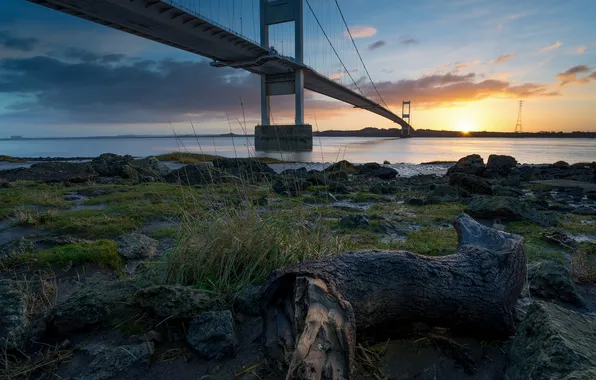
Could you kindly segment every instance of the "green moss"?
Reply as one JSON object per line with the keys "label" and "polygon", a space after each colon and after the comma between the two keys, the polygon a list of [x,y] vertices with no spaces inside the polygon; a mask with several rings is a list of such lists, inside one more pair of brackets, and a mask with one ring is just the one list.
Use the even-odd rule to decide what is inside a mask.
{"label": "green moss", "polygon": [[151,237],[157,239],[172,238],[176,238],[178,234],[178,229],[176,228],[171,227],[167,228],[162,228],[151,232]]}
{"label": "green moss", "polygon": [[371,207],[370,212],[377,214],[388,214],[392,215],[392,220],[416,223],[424,226],[431,227],[441,223],[448,223],[454,218],[464,212],[465,205],[458,203],[446,203],[433,205],[415,206],[399,203],[390,203],[388,204],[378,204]]}
{"label": "green moss", "polygon": [[71,206],[70,202],[64,200],[63,189],[58,187],[54,188],[48,186],[40,187],[18,186],[14,188],[0,190],[0,219],[10,217],[16,210],[23,209],[36,209],[41,208],[46,209],[50,208],[61,209],[67,208]]}
{"label": "green moss", "polygon": [[367,192],[359,192],[355,194],[351,194],[347,196],[350,199],[355,202],[388,202],[392,201],[388,198],[384,196]]}
{"label": "green moss", "polygon": [[72,211],[65,211],[56,213],[54,218],[43,225],[45,227],[51,231],[58,234],[74,234],[88,238],[95,238],[114,237],[139,228],[142,224],[143,220],[139,218],[135,218],[119,214],[116,212],[106,212],[102,210],[74,210]]}
{"label": "green moss", "polygon": [[396,242],[391,244],[391,248],[410,251],[419,254],[432,256],[453,253],[457,248],[457,235],[454,229],[445,229],[428,228],[418,231],[409,233],[405,241]]}
{"label": "green moss", "polygon": [[596,235],[596,217],[592,216],[577,215],[571,214],[567,214],[562,217],[561,223],[562,227],[568,232],[581,233]]}
{"label": "green moss", "polygon": [[316,191],[328,191],[328,186],[324,185],[319,185],[317,186],[309,186],[307,189],[307,191],[311,192]]}
{"label": "green moss", "polygon": [[56,265],[76,265],[86,263],[95,263],[101,266],[119,270],[123,264],[122,259],[118,253],[118,247],[116,242],[112,240],[99,240],[93,242],[78,244],[71,244],[55,247],[35,253],[30,253],[22,255],[10,260],[9,264],[16,265],[28,263],[32,264],[53,266]]}
{"label": "green moss", "polygon": [[348,229],[344,230],[340,230],[337,234],[344,236],[348,236],[353,244],[359,249],[368,249],[381,248],[382,246],[380,239],[378,235],[370,231],[358,229]]}
{"label": "green moss", "polygon": [[528,263],[539,261],[552,260],[563,264],[567,261],[565,257],[565,250],[561,248],[537,238],[533,237],[529,237],[525,239],[524,250],[526,257]]}

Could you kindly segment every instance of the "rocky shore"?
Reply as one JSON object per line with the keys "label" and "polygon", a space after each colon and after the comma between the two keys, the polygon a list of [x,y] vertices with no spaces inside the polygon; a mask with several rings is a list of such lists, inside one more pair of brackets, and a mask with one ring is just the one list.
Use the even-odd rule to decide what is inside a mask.
{"label": "rocky shore", "polygon": [[261,295],[270,272],[303,262],[363,249],[405,250],[424,256],[443,256],[455,253],[459,239],[450,222],[464,212],[485,226],[523,236],[528,278],[517,304],[517,332],[505,340],[489,341],[451,331],[447,326],[419,326],[401,335],[358,341],[355,379],[596,379],[596,162],[575,164],[519,165],[514,157],[491,155],[486,162],[478,155],[465,156],[456,163],[426,166],[335,163],[331,165],[267,164],[257,159],[216,158],[208,163],[170,165],[153,157],[143,158],[105,154],[84,162],[45,161],[0,172],[0,378],[147,379],[280,379],[263,352]]}

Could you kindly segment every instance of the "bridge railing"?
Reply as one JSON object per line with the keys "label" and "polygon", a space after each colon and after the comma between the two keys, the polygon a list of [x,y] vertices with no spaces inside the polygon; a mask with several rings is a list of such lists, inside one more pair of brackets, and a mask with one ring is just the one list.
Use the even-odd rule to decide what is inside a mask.
{"label": "bridge railing", "polygon": [[260,46],[260,42],[254,40],[220,23],[184,5],[174,0],[160,0],[187,13],[218,27],[219,28],[246,40],[256,45]]}

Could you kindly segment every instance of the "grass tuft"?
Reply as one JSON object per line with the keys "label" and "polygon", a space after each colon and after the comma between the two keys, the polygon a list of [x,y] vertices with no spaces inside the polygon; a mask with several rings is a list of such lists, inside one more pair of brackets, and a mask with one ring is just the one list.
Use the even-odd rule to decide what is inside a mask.
{"label": "grass tuft", "polygon": [[249,285],[265,280],[271,271],[292,265],[307,260],[325,257],[348,251],[354,247],[347,236],[333,236],[331,229],[323,223],[310,228],[305,226],[301,217],[294,212],[290,213],[277,212],[263,216],[250,209],[213,213],[202,218],[184,217],[181,224],[178,245],[170,252],[164,256],[165,278],[166,282],[194,286],[219,293],[235,292]]}
{"label": "grass tuft", "polygon": [[69,265],[76,265],[86,263],[94,263],[104,267],[108,267],[114,269],[122,269],[123,261],[118,252],[118,246],[116,242],[112,240],[98,240],[92,242],[77,244],[70,244],[59,246],[33,253],[28,253],[9,259],[6,264],[8,267],[24,264],[29,264],[45,266],[51,266],[58,265],[62,266]]}
{"label": "grass tuft", "polygon": [[573,254],[571,262],[571,272],[577,282],[582,283],[592,283],[596,282],[596,244],[589,242],[583,242],[578,247]]}

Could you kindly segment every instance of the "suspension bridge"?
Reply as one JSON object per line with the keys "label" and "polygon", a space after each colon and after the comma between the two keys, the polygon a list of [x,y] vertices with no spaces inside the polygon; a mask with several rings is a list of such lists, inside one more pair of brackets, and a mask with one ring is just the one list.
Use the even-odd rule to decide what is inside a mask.
{"label": "suspension bridge", "polygon": [[[337,0],[100,0],[27,0],[43,6],[211,59],[211,66],[241,69],[261,76],[261,124],[255,127],[255,149],[260,150],[274,149],[307,150],[312,149],[312,126],[304,122],[304,88],[379,115],[400,125],[402,129],[402,136],[409,136],[414,132],[409,123],[391,111],[383,99],[371,77]],[[272,125],[270,96],[295,95],[295,124]]]}

